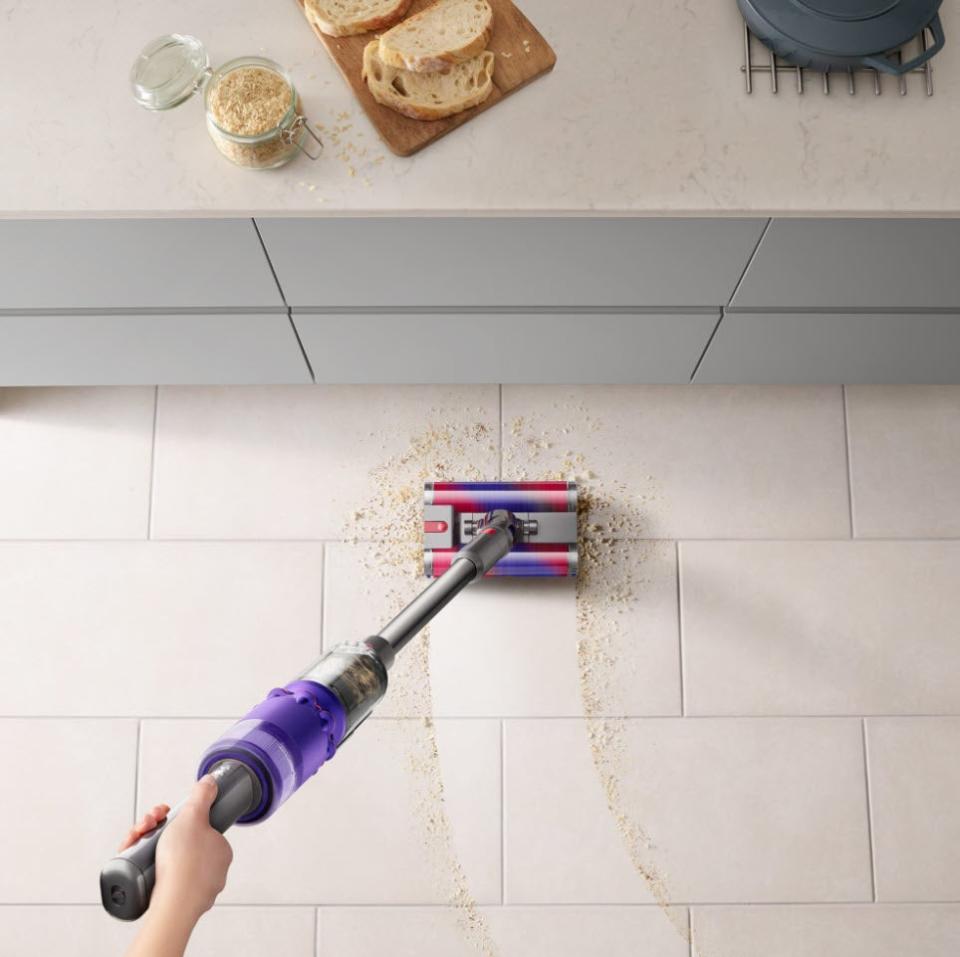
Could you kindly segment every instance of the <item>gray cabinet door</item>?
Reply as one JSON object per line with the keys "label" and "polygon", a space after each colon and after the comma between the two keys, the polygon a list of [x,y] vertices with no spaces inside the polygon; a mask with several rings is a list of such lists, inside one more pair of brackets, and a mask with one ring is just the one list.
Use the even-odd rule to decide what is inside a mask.
{"label": "gray cabinet door", "polygon": [[312,381],[288,316],[281,314],[217,314],[121,315],[117,314],[47,315],[0,315],[0,386],[29,385],[229,384],[306,383]]}
{"label": "gray cabinet door", "polygon": [[294,313],[294,319],[318,383],[658,383],[687,382],[719,317],[719,309],[716,313],[478,314],[312,314]]}
{"label": "gray cabinet door", "polygon": [[175,310],[242,309],[261,311],[283,310],[284,305],[251,219],[195,220],[128,220],[0,221],[0,311],[49,310]]}
{"label": "gray cabinet door", "polygon": [[922,220],[812,219],[804,220],[775,220],[767,231],[732,302],[732,309],[785,310],[825,309],[837,311],[863,309],[916,310],[929,309],[960,310],[960,219]]}
{"label": "gray cabinet door", "polygon": [[875,314],[781,313],[726,313],[698,369],[695,382],[717,383],[960,383],[960,313]]}
{"label": "gray cabinet door", "polygon": [[352,219],[258,219],[260,232],[288,304],[294,307],[340,309],[436,308],[456,311],[462,308],[493,309],[624,307],[719,307],[727,302],[741,276],[766,221],[752,219],[514,218],[360,218]]}

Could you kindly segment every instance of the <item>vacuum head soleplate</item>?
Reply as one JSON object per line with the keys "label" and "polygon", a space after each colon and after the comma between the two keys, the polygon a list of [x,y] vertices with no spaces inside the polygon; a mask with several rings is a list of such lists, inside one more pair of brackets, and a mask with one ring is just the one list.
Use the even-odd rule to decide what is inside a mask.
{"label": "vacuum head soleplate", "polygon": [[448,569],[460,548],[471,540],[486,514],[496,509],[505,509],[514,513],[522,526],[521,541],[488,572],[488,576],[525,577],[575,577],[578,571],[577,528],[577,487],[575,482],[547,481],[543,482],[429,482],[425,484],[424,505],[424,566],[427,577],[438,577]]}

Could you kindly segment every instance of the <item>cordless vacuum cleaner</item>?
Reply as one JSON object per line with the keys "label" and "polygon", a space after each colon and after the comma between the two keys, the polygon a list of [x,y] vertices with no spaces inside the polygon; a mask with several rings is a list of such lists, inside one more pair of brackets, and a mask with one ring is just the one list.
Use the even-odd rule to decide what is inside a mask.
{"label": "cordless vacuum cleaner", "polygon": [[[424,563],[427,576],[436,579],[376,635],[358,643],[343,643],[324,655],[296,680],[275,689],[207,749],[199,764],[197,778],[209,773],[217,780],[218,794],[210,809],[210,824],[221,833],[233,824],[252,824],[265,820],[332,756],[363,722],[387,691],[388,673],[398,652],[467,585],[485,576],[572,577],[577,575],[577,488],[574,482],[514,482],[461,483],[437,482],[425,486],[424,525]],[[154,884],[156,847],[164,826],[177,814],[177,806],[164,823],[105,865],[99,878],[103,908],[119,919],[135,920],[147,910]]]}

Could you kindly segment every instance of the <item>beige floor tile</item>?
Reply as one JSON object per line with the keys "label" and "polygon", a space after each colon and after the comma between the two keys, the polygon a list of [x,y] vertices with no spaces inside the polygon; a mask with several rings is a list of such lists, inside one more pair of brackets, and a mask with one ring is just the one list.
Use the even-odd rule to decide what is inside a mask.
{"label": "beige floor tile", "polygon": [[131,720],[54,720],[0,719],[0,765],[5,769],[0,796],[0,903],[99,903],[98,873],[130,826],[133,810],[137,723]]}
{"label": "beige floor tile", "polygon": [[[658,899],[679,902],[864,901],[872,898],[860,722],[849,719],[690,719],[652,718],[631,720],[594,735],[594,762],[586,723],[579,721],[509,721],[506,728],[505,811],[506,900],[510,903],[625,903]],[[638,875],[641,868],[651,877],[649,884]]]}
{"label": "beige floor tile", "polygon": [[[0,907],[0,952],[6,957],[101,957],[124,954],[142,924],[121,922],[110,917],[97,905],[87,906],[60,906]],[[279,951],[294,957],[314,957],[315,910],[311,908],[273,907],[266,908],[216,907],[203,917],[191,937],[188,951],[189,957],[223,957],[227,954],[249,955]]]}
{"label": "beige floor tile", "polygon": [[322,546],[305,544],[188,543],[0,543],[0,711],[14,715],[199,715],[240,713],[270,689],[302,671],[319,654]]}
{"label": "beige floor tile", "polygon": [[[223,900],[230,904],[442,904],[458,890],[450,876],[460,867],[467,892],[483,903],[500,900],[500,728],[495,721],[439,721],[436,725],[438,759],[431,758],[432,740],[422,722],[378,720],[364,724],[329,763],[268,820],[256,826],[234,828],[227,833],[236,853]],[[143,724],[139,792],[142,804],[178,800],[190,785],[201,753],[226,727],[225,721],[147,721]],[[442,788],[447,825],[443,824],[439,794]]]}
{"label": "beige floor tile", "polygon": [[[320,957],[380,957],[387,952],[394,957],[474,957],[478,952],[507,957],[582,957],[587,954],[602,954],[606,957],[688,957],[688,944],[657,907],[490,907],[482,909],[482,930],[471,929],[458,909],[414,908],[330,908],[321,912]],[[678,923],[686,922],[686,913],[678,913]]]}
{"label": "beige floor tile", "polygon": [[867,720],[867,733],[878,900],[885,901],[960,901],[960,717],[944,718],[880,718]]}
{"label": "beige floor tile", "polygon": [[0,390],[0,538],[13,539],[141,538],[147,535],[154,405],[154,388],[6,388]]}
{"label": "beige floor tile", "polygon": [[605,522],[614,521],[623,536],[663,538],[847,537],[850,530],[841,390],[834,388],[623,386],[571,387],[505,386],[503,392],[505,477],[536,477],[554,472],[580,477],[595,495],[611,504],[597,512]]}
{"label": "beige floor tile", "polygon": [[684,543],[680,547],[685,690],[688,714],[840,714],[955,713],[960,711],[960,644],[956,636],[960,605],[960,543],[856,542]]}
{"label": "beige floor tile", "polygon": [[695,907],[692,916],[696,957],[908,957],[955,957],[960,936],[960,907],[931,905],[866,905],[840,906],[793,906]]}
{"label": "beige floor tile", "polygon": [[443,473],[450,478],[490,478],[499,470],[497,386],[305,387],[164,388],[160,390],[153,510],[154,536],[162,538],[266,538],[331,539],[395,535],[400,524],[407,535],[417,530],[404,523],[421,500],[422,482]]}
{"label": "beige floor tile", "polygon": [[[429,681],[435,714],[474,717],[527,716],[577,716],[584,713],[584,681],[598,692],[592,713],[633,714],[678,714],[680,709],[675,549],[673,543],[644,543],[619,546],[629,570],[630,600],[613,601],[611,591],[624,584],[624,575],[610,569],[611,582],[579,583],[570,581],[492,580],[471,586],[436,617],[430,628]],[[324,634],[330,641],[355,640],[373,633],[428,580],[387,575],[372,559],[367,545],[332,545],[327,548]],[[378,715],[428,714],[425,670],[419,646],[420,638],[400,656],[391,676],[393,687]],[[602,668],[602,656],[615,654],[618,665]],[[591,644],[577,649],[581,638],[593,639]]]}
{"label": "beige floor tile", "polygon": [[938,386],[855,386],[847,388],[847,400],[855,535],[862,537],[899,537],[932,538],[960,536],[960,385]]}

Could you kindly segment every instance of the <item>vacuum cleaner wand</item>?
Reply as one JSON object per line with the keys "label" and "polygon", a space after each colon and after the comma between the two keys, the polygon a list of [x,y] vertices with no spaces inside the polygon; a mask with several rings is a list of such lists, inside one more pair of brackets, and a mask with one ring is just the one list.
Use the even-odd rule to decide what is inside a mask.
{"label": "vacuum cleaner wand", "polygon": [[396,652],[401,649],[468,584],[486,575],[498,561],[507,555],[517,539],[517,520],[512,512],[501,509],[488,513],[478,535],[462,548],[447,570],[380,631],[380,635]]}
{"label": "vacuum cleaner wand", "polygon": [[[234,824],[256,823],[267,818],[326,762],[368,716],[387,691],[388,673],[398,652],[467,585],[487,575],[522,542],[542,534],[539,520],[519,516],[508,507],[497,507],[483,513],[461,512],[461,529],[467,529],[457,551],[449,557],[444,572],[377,634],[359,643],[343,643],[325,654],[297,679],[273,691],[205,750],[198,769],[198,777],[210,772],[218,783],[218,793],[210,811],[210,824],[221,833]],[[179,804],[160,826],[106,864],[100,875],[101,900],[106,911],[122,920],[135,920],[147,910],[155,880],[155,851],[164,827],[177,815]],[[529,575],[540,561],[544,574],[557,575],[555,556],[544,565],[537,547],[568,549],[567,575],[576,575],[576,486],[570,482],[549,483],[458,483],[458,489],[474,489],[473,505],[480,501],[509,506],[511,492],[520,504],[528,505],[539,496],[545,505],[557,512],[560,492],[567,511],[572,513],[573,542],[539,542],[534,545],[535,562],[522,562],[516,574]],[[425,517],[425,537],[435,533],[445,520]],[[570,539],[571,529],[546,522],[547,527]],[[429,504],[436,486],[431,482],[425,493]]]}

